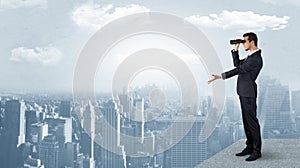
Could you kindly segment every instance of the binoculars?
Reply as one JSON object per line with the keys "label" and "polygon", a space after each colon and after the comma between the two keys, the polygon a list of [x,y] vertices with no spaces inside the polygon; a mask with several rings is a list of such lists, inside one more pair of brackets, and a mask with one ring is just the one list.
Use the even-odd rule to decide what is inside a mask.
{"label": "binoculars", "polygon": [[232,45],[232,44],[245,43],[245,40],[240,39],[236,39],[234,40],[230,40],[230,44]]}

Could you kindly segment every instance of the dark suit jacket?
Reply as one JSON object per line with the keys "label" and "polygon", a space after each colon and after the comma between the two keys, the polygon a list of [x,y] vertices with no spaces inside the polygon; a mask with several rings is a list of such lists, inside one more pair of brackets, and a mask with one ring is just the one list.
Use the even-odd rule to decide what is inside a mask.
{"label": "dark suit jacket", "polygon": [[240,60],[239,57],[238,51],[231,50],[232,53],[233,61],[235,68],[229,71],[222,73],[222,78],[225,79],[229,78],[233,76],[238,75],[237,84],[237,94],[242,97],[257,97],[257,85],[255,81],[263,65],[263,61],[261,55],[261,50],[256,51],[245,59]]}

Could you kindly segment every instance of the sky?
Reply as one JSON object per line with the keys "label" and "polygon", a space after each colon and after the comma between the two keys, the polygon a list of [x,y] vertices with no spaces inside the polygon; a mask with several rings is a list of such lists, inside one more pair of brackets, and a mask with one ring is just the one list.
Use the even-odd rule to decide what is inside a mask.
{"label": "sky", "polygon": [[[141,12],[159,12],[171,14],[178,16],[193,24],[205,34],[214,47],[225,71],[233,68],[230,52],[232,48],[229,44],[230,39],[242,37],[243,33],[250,31],[257,33],[259,40],[259,46],[262,50],[264,65],[261,75],[268,75],[278,79],[285,85],[289,85],[292,90],[300,90],[300,53],[298,49],[298,45],[300,22],[299,16],[300,1],[294,0],[281,1],[277,0],[264,0],[242,1],[219,0],[207,1],[191,0],[183,1],[175,0],[171,1],[161,0],[71,0],[0,0],[0,91],[12,91],[17,92],[21,91],[34,92],[42,91],[53,92],[71,92],[74,72],[77,61],[81,51],[87,42],[96,32],[107,24],[121,17]],[[178,48],[183,49],[176,51],[176,43],[169,39],[154,38],[161,41],[151,43],[147,39],[155,37],[144,37],[129,39],[110,53],[104,69],[99,68],[96,76],[100,90],[108,90],[115,70],[122,61],[122,56],[139,49],[149,46],[171,47],[163,44],[175,44],[173,50],[181,55],[183,60],[189,65],[198,80],[198,84],[202,87],[208,87],[205,82],[210,78],[200,61],[193,59],[191,53],[178,44]],[[236,80],[232,79],[225,82],[228,90],[234,89]],[[151,76],[148,72],[144,74],[148,79],[154,79],[157,74]],[[241,58],[248,54],[240,49]]]}

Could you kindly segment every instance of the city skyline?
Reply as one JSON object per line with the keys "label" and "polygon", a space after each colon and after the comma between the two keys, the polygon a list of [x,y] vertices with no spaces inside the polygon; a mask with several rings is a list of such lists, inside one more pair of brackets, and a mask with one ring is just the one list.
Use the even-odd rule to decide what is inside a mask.
{"label": "city skyline", "polygon": [[[242,38],[244,33],[252,31],[258,35],[258,46],[261,50],[264,64],[260,75],[257,79],[257,117],[261,125],[262,139],[300,139],[300,72],[298,43],[300,22],[298,15],[300,7],[300,0],[274,0],[234,1],[226,0],[208,1],[126,0],[0,0],[0,102],[0,162],[4,167],[47,168],[71,167],[76,168],[104,168],[108,167],[147,168],[195,167],[234,143],[245,138],[241,112],[236,87],[236,77],[226,81],[219,80],[212,84],[207,83],[212,74],[218,74],[234,68],[230,52],[234,47],[228,43],[230,39]],[[239,50],[240,58],[246,57],[248,53],[241,44]]]}
{"label": "city skyline", "polygon": [[[0,146],[4,149],[0,154],[0,160],[4,158],[3,151],[11,151],[10,162],[4,164],[23,164],[28,167],[35,165],[50,167],[68,166],[73,167],[140,167],[144,165],[160,167],[174,167],[178,166],[193,167],[199,164],[233,143],[244,137],[239,106],[233,97],[227,97],[223,111],[222,118],[206,141],[200,142],[198,138],[212,105],[211,98],[207,97],[202,100],[200,108],[201,113],[194,113],[196,120],[190,128],[190,120],[174,121],[174,117],[189,114],[190,108],[183,108],[173,103],[168,103],[168,110],[153,120],[143,123],[135,120],[130,114],[140,112],[141,104],[146,112],[151,107],[146,96],[145,101],[141,101],[145,91],[141,90],[128,98],[124,95],[120,96],[120,100],[113,101],[110,97],[98,97],[97,102],[80,102],[49,97],[46,100],[42,97],[37,96],[17,100],[11,97],[1,95],[0,108],[1,114],[0,119]],[[265,91],[259,93],[258,104],[258,118],[262,123],[263,138],[300,138],[299,108],[295,102],[299,101],[299,91],[290,91],[288,87],[269,77],[264,77],[259,86]],[[171,131],[164,137],[162,133],[175,123],[175,131]],[[136,137],[140,139],[135,144],[122,136]],[[12,117],[22,119],[15,121],[14,127],[8,128]],[[166,148],[164,142],[179,141]],[[10,147],[2,147],[6,144],[12,140],[16,143],[10,143]],[[116,130],[112,133],[109,126]],[[126,102],[130,104],[126,108]]]}

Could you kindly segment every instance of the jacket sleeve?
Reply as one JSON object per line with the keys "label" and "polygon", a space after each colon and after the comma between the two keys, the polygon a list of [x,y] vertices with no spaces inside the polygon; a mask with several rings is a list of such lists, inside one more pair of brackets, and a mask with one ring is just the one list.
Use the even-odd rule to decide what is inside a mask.
{"label": "jacket sleeve", "polygon": [[260,64],[259,59],[255,59],[255,58],[250,56],[246,61],[239,63],[239,65],[235,66],[237,67],[229,71],[225,72],[221,74],[223,80],[234,76],[238,74],[246,73],[252,71],[257,68],[257,67],[261,65],[261,62]]}
{"label": "jacket sleeve", "polygon": [[239,71],[238,68],[235,68],[231,70],[223,73],[221,75],[223,80],[224,80],[228,78],[232,77],[238,74]]}
{"label": "jacket sleeve", "polygon": [[237,50],[236,52],[233,48],[233,50],[231,50],[233,61],[234,66],[237,67],[239,64],[240,66],[240,63],[244,61],[244,59],[240,60],[239,58],[239,54]]}
{"label": "jacket sleeve", "polygon": [[257,58],[252,57],[254,56],[249,56],[246,61],[245,61],[241,64],[236,67],[238,70],[239,75],[241,73],[246,73],[254,70],[258,67],[261,66],[261,63],[259,59]]}

